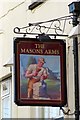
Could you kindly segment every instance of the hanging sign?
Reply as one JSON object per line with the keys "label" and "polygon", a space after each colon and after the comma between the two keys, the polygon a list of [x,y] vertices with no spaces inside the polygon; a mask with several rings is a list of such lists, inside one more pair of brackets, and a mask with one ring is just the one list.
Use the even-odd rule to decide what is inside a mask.
{"label": "hanging sign", "polygon": [[64,41],[65,40],[54,39],[39,41],[39,39],[35,38],[16,38],[14,41],[14,55],[15,73],[15,102],[17,105],[21,105],[38,106],[63,106],[65,105],[67,101],[66,84],[66,45]]}

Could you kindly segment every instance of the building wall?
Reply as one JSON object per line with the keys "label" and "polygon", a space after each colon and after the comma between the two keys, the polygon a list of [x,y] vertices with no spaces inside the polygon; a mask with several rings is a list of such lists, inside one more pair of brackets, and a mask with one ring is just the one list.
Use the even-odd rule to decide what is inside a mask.
{"label": "building wall", "polygon": [[[0,84],[0,106],[1,104],[1,82]],[[0,108],[0,119],[1,117],[1,106]]]}
{"label": "building wall", "polygon": [[[69,15],[68,4],[71,3],[71,0],[63,1],[59,2],[61,1],[50,0],[46,0],[45,3],[44,3],[37,7],[33,10],[29,10],[28,7],[30,5],[31,1],[29,0],[21,0],[15,1],[17,0],[11,1],[5,1],[1,0],[0,7],[1,5],[2,9],[0,16],[0,25],[2,32],[0,35],[0,64],[0,79],[1,81],[2,77],[10,73],[10,68],[8,67],[3,67],[3,65],[7,63],[13,56],[13,38],[16,37],[23,37],[23,35],[18,35],[13,32],[13,29],[16,27],[20,27],[27,26],[29,22],[30,23],[35,23],[41,21],[45,21],[50,20],[64,16]],[[73,47],[72,40],[67,39],[67,76],[68,100],[69,110],[70,108],[72,113],[74,110],[74,80],[73,63]],[[42,113],[46,110],[42,107],[25,107],[27,106],[21,107],[17,106],[14,102],[14,67],[13,65],[12,72],[12,92],[12,108],[11,112],[12,118],[19,118],[40,117],[40,118],[44,116]],[[70,31],[72,27],[73,26],[68,23],[70,22],[67,22],[66,27],[65,33],[69,34]],[[68,109],[67,106],[66,109]],[[49,115],[48,116],[49,118]]]}
{"label": "building wall", "polygon": [[[73,48],[73,39],[68,39],[67,45],[68,43],[67,50],[67,93],[68,105],[68,109],[70,109],[70,113],[74,113],[75,109],[75,105],[74,107],[75,104],[75,100],[74,102],[75,99],[75,95],[74,84],[74,63],[73,59],[74,61]],[[68,116],[71,117],[73,116]],[[72,101],[72,102],[71,103],[71,101]]]}

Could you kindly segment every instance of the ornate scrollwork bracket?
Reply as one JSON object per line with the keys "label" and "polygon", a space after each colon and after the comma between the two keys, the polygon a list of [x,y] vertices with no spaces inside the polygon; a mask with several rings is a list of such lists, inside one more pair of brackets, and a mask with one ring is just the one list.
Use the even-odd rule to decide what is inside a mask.
{"label": "ornate scrollwork bracket", "polygon": [[42,34],[46,34],[50,36],[68,36],[68,35],[63,33],[65,32],[66,21],[69,20],[73,19],[73,18],[72,14],[71,16],[66,16],[51,20],[42,22],[33,23],[29,23],[28,26],[22,27],[21,28],[17,27],[14,28],[14,33],[19,34],[23,34],[24,38],[27,34],[35,35]]}
{"label": "ornate scrollwork bracket", "polygon": [[60,110],[62,110],[63,114],[66,115],[75,115],[76,114],[75,110],[72,114],[70,111],[72,110],[68,109],[67,111],[65,110],[61,107],[60,106]]}

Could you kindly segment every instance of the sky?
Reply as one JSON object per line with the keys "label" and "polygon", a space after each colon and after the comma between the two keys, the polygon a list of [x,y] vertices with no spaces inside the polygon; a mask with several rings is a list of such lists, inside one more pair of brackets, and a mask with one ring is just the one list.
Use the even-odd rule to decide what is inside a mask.
{"label": "sky", "polygon": [[29,58],[31,56],[35,57],[35,58],[37,61],[39,57],[44,57],[44,58],[46,62],[44,65],[44,67],[47,67],[54,72],[59,72],[60,74],[60,56],[58,55],[53,56],[55,55],[47,55],[41,56],[43,55],[39,56],[41,55],[35,55],[37,56],[33,55],[21,54],[20,55],[20,69],[21,71],[19,72],[24,73],[22,72],[26,69]]}

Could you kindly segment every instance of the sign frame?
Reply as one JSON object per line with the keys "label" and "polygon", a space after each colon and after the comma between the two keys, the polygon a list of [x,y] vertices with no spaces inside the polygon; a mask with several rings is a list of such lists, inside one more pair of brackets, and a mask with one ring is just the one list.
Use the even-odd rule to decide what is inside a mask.
{"label": "sign frame", "polygon": [[[67,101],[67,97],[66,72],[66,45],[65,40],[59,39],[53,39],[40,41],[38,38],[19,38],[19,37],[14,39],[14,63],[15,83],[15,96],[14,100],[17,105],[22,106],[50,106],[59,107],[66,105]],[[39,57],[44,58],[46,62],[46,64],[44,61],[45,67],[43,68],[48,68],[48,76],[44,82],[46,88],[47,85],[47,90],[45,90],[46,89],[42,88],[42,83],[39,81],[33,85],[34,89],[33,90],[34,94],[37,94],[37,99],[35,96],[32,98],[28,98],[28,82],[27,84],[28,78],[26,78],[26,73],[27,69],[31,63],[31,62],[29,61],[34,61],[31,59],[35,58],[37,60],[33,60],[36,61],[38,61]],[[40,94],[41,90],[42,89],[43,91],[41,92],[45,91],[44,93],[45,93],[44,97],[42,97],[42,94]],[[48,96],[51,96],[49,97],[45,97],[46,93],[46,91],[47,91]],[[37,88],[36,88],[36,84],[39,87]],[[36,62],[34,63],[38,64]],[[37,93],[36,91],[37,91],[39,92]],[[25,69],[26,67],[26,71]],[[40,86],[41,85],[41,88]]]}

